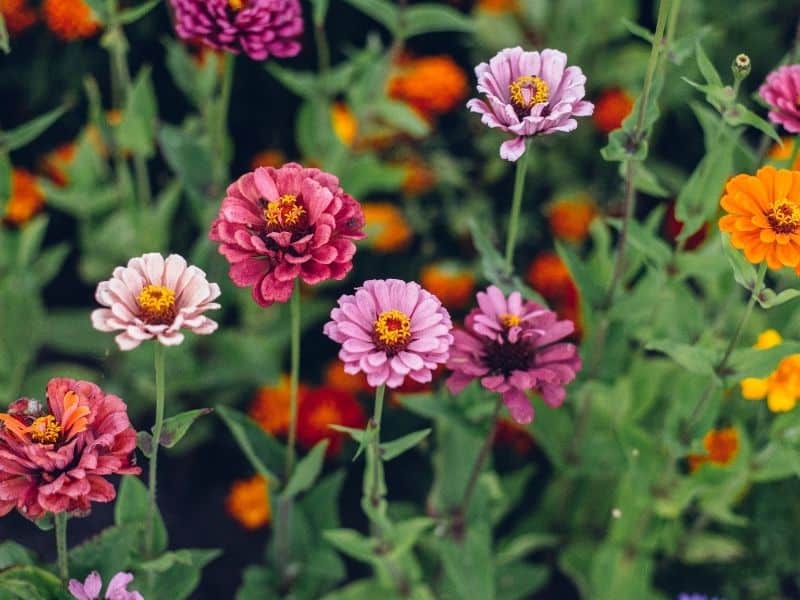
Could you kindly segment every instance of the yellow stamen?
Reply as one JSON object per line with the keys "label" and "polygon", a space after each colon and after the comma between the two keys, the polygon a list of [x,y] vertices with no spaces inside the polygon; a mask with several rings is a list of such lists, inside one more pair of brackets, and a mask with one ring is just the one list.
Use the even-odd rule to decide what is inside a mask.
{"label": "yellow stamen", "polygon": [[376,338],[379,343],[391,349],[396,349],[407,344],[411,336],[411,325],[410,318],[402,312],[393,308],[392,310],[382,312],[378,317],[374,325],[374,333]]}
{"label": "yellow stamen", "polygon": [[518,78],[509,85],[510,98],[513,104],[522,109],[527,110],[538,104],[547,102],[549,98],[549,86],[544,80],[538,77],[525,75]]}
{"label": "yellow stamen", "polygon": [[152,322],[160,322],[165,321],[173,316],[176,296],[174,291],[167,287],[156,285],[146,285],[139,294],[137,300],[140,307],[143,313],[142,317],[145,321]]}
{"label": "yellow stamen", "polygon": [[767,217],[771,227],[776,233],[794,233],[800,224],[800,206],[786,199],[782,199],[774,202],[770,212]]}
{"label": "yellow stamen", "polygon": [[305,213],[305,209],[297,204],[297,198],[295,195],[287,194],[279,197],[277,200],[269,201],[264,210],[264,215],[268,226],[273,227],[293,227],[297,225],[302,217]]}
{"label": "yellow stamen", "polygon": [[504,327],[509,329],[516,326],[520,325],[521,321],[521,317],[520,316],[508,313],[500,316],[500,320]]}
{"label": "yellow stamen", "polygon": [[42,444],[53,444],[57,442],[61,431],[61,427],[53,415],[48,415],[36,418],[28,428],[29,435],[32,441]]}

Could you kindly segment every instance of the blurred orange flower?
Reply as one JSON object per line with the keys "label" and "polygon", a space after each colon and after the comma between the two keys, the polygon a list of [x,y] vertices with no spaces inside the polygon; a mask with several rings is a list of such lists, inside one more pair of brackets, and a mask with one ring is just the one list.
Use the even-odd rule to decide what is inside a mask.
{"label": "blurred orange flower", "polygon": [[[795,143],[794,138],[786,137],[781,138],[783,145],[775,144],[771,147],[768,155],[770,159],[777,161],[787,162],[791,157],[794,151]],[[794,170],[800,170],[800,152],[795,159],[794,163],[790,168]]]}
{"label": "blurred orange flower", "polygon": [[282,151],[278,149],[265,149],[253,156],[250,162],[250,167],[253,171],[259,167],[272,167],[277,168],[286,163],[286,157]]}
{"label": "blurred orange flower", "polygon": [[252,402],[248,413],[251,418],[261,425],[264,430],[275,436],[283,435],[288,432],[290,419],[290,378],[284,374],[276,386],[262,386],[257,392]]}
{"label": "blurred orange flower", "polygon": [[74,159],[76,154],[76,146],[74,142],[68,142],[56,148],[44,156],[41,167],[47,177],[51,179],[55,184],[61,187],[66,186],[69,182],[69,178],[67,170]]}
{"label": "blurred orange flower", "polygon": [[36,11],[28,5],[28,0],[0,0],[0,11],[5,21],[9,33],[13,35],[18,35],[36,23],[38,19]]}
{"label": "blurred orange flower", "polygon": [[56,36],[65,41],[70,41],[82,38],[88,38],[94,36],[100,29],[100,24],[96,19],[90,8],[84,0],[44,0],[42,7],[43,18],[48,27]]}
{"label": "blurred orange flower", "polygon": [[406,247],[410,241],[413,233],[401,211],[394,205],[388,202],[368,202],[362,204],[365,220],[366,244],[378,252],[392,252]]}
{"label": "blurred orange flower", "polygon": [[308,450],[324,439],[328,439],[329,443],[326,455],[330,457],[337,455],[340,451],[345,440],[349,438],[347,434],[332,429],[329,425],[340,425],[353,428],[363,428],[366,424],[366,418],[363,408],[354,395],[347,391],[330,387],[322,387],[304,390],[298,411],[297,436],[299,444]]}
{"label": "blurred orange flower", "polygon": [[476,283],[473,273],[468,269],[446,262],[440,262],[427,265],[422,269],[420,276],[420,285],[439,298],[443,305],[449,309],[463,308],[471,301]]}
{"label": "blurred orange flower", "polygon": [[246,529],[253,530],[258,529],[268,524],[271,519],[271,506],[267,480],[259,474],[248,479],[234,481],[225,502],[227,512]]}
{"label": "blurred orange flower", "polygon": [[575,195],[559,198],[554,201],[546,208],[546,212],[551,232],[555,238],[578,243],[586,239],[589,231],[589,227],[598,213],[596,205],[592,197],[587,192],[582,192]]}
{"label": "blurred orange flower", "polygon": [[11,195],[6,206],[4,222],[18,226],[25,223],[41,210],[44,204],[44,195],[38,184],[35,176],[27,170],[14,167],[11,178]]}
{"label": "blurred orange flower", "polygon": [[358,122],[354,114],[344,102],[336,102],[331,107],[331,121],[332,127],[336,136],[344,145],[349,147],[353,145],[356,139],[358,132]]}
{"label": "blurred orange flower", "polygon": [[737,430],[732,427],[718,429],[713,429],[704,436],[703,444],[706,451],[706,454],[690,454],[687,459],[691,473],[695,471],[704,464],[709,463],[720,466],[726,466],[735,459],[739,449],[739,435]]}
{"label": "blurred orange flower", "polygon": [[633,108],[634,102],[634,98],[627,92],[620,88],[611,88],[604,91],[595,103],[595,110],[592,118],[594,123],[598,130],[605,134],[607,134],[621,126],[622,122],[630,113]]}
{"label": "blurred orange flower", "polygon": [[519,10],[518,0],[479,0],[477,4],[477,8],[482,11],[499,14],[509,12],[515,12]]}
{"label": "blurred orange flower", "polygon": [[566,266],[555,252],[549,251],[541,251],[530,264],[527,271],[527,282],[548,301],[555,302],[561,301],[573,296],[577,296],[577,290]]}
{"label": "blurred orange flower", "polygon": [[398,163],[398,165],[405,170],[405,177],[402,184],[403,193],[408,197],[413,197],[421,195],[430,190],[436,184],[436,173],[418,156],[413,156]]}
{"label": "blurred orange flower", "polygon": [[394,99],[406,102],[416,109],[421,115],[430,118],[446,113],[461,103],[468,91],[468,80],[463,70],[449,55],[417,57],[405,57],[399,60],[394,73],[390,78],[388,84],[388,94]]}
{"label": "blurred orange flower", "polygon": [[344,365],[339,359],[334,359],[326,366],[324,374],[324,381],[326,386],[346,391],[352,393],[357,393],[366,391],[370,389],[367,383],[366,376],[363,372],[353,375],[349,374],[344,371]]}

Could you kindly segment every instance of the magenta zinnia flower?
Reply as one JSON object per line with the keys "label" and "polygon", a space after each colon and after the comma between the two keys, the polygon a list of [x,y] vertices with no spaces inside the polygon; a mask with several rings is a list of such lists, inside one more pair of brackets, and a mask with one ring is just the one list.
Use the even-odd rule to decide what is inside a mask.
{"label": "magenta zinnia flower", "polygon": [[197,40],[212,48],[237,54],[243,52],[255,60],[263,60],[272,55],[279,57],[291,57],[297,55],[301,48],[299,38],[303,32],[302,12],[299,0],[170,0],[174,11],[176,31],[181,38],[188,40]]}
{"label": "magenta zinnia flower", "polygon": [[800,64],[793,64],[780,67],[768,75],[765,82],[759,89],[759,93],[762,98],[770,107],[769,118],[773,123],[782,125],[789,133],[800,133]]}
{"label": "magenta zinnia flower", "polygon": [[136,434],[129,421],[126,406],[120,398],[104,392],[94,383],[63,378],[54,378],[46,385],[47,407],[26,397],[11,404],[8,413],[0,413],[0,517],[16,507],[26,517],[34,521],[47,513],[89,514],[92,502],[111,502],[116,494],[113,485],[104,478],[110,475],[137,474],[141,471],[135,464]]}
{"label": "magenta zinnia flower", "polygon": [[[102,586],[102,579],[97,571],[92,571],[81,584],[77,579],[71,579],[68,586],[69,592],[75,600],[99,600]],[[126,589],[133,579],[132,573],[119,572],[110,580],[105,596],[105,600],[143,600],[143,596],[138,592],[131,592]]]}
{"label": "magenta zinnia flower", "polygon": [[129,260],[127,267],[116,267],[111,279],[98,284],[95,296],[98,303],[108,308],[95,309],[91,315],[92,325],[103,332],[122,331],[115,339],[121,350],[133,350],[143,341],[154,339],[165,345],[179,345],[183,340],[182,328],[198,334],[211,334],[219,327],[216,322],[203,315],[206,310],[221,308],[214,300],[220,296],[219,285],[208,282],[204,271],[195,266],[188,266],[184,258],[176,254],[171,255],[165,259],[159,253],[150,253]]}
{"label": "magenta zinnia flower", "polygon": [[407,376],[420,383],[432,381],[432,372],[438,365],[447,361],[449,349],[453,342],[451,317],[438,299],[415,282],[388,279],[367,281],[352,294],[339,297],[338,306],[331,311],[331,320],[324,327],[324,333],[334,341],[343,344],[338,356],[344,363],[345,373],[353,374],[364,371],[370,386],[377,387],[384,384],[391,388],[398,388]]}
{"label": "magenta zinnia flower", "polygon": [[356,247],[353,241],[363,238],[364,215],[358,202],[342,190],[336,177],[322,171],[292,163],[277,168],[259,168],[245,175],[229,186],[218,215],[212,225],[209,238],[220,243],[219,251],[231,264],[229,274],[233,282],[240,287],[253,286],[252,296],[259,305],[268,306],[275,302],[286,302],[290,297],[297,278],[308,284],[316,284],[329,279],[342,280],[351,269]]}
{"label": "magenta zinnia flower", "polygon": [[466,330],[455,330],[455,339],[447,367],[454,372],[447,381],[448,389],[457,394],[472,381],[479,378],[484,388],[500,393],[514,420],[523,424],[532,422],[534,412],[526,393],[530,389],[539,392],[547,404],[553,407],[561,406],[566,394],[564,386],[574,379],[582,364],[575,345],[561,341],[575,330],[572,321],[558,321],[555,313],[531,301],[523,301],[519,292],[512,292],[507,299],[499,288],[492,286],[477,295],[479,308],[473,309],[465,320]]}
{"label": "magenta zinnia flower", "polygon": [[526,52],[519,47],[503,49],[487,63],[481,63],[475,69],[479,92],[485,95],[485,101],[474,97],[467,104],[468,109],[482,115],[481,121],[491,128],[498,128],[516,136],[500,145],[500,157],[514,162],[524,153],[526,138],[537,135],[548,135],[557,132],[570,132],[578,126],[574,117],[591,115],[595,106],[590,102],[584,101],[586,77],[578,66],[566,67],[567,57],[563,52],[547,48],[541,52]]}

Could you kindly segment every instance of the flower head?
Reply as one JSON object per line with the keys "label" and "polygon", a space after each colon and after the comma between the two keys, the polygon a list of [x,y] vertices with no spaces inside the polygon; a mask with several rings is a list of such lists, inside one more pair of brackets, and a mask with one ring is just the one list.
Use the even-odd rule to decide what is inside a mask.
{"label": "flower head", "polygon": [[290,378],[284,374],[276,386],[262,386],[257,392],[250,406],[248,414],[255,421],[266,431],[275,436],[285,435],[288,431],[290,422]]}
{"label": "flower head", "polygon": [[800,64],[782,66],[769,74],[766,80],[759,89],[760,97],[771,107],[768,115],[770,120],[777,125],[782,125],[789,133],[800,133]]}
{"label": "flower head", "polygon": [[577,289],[566,266],[558,255],[551,251],[543,251],[536,256],[528,267],[526,278],[527,282],[548,301],[558,303],[573,297],[577,297]]}
{"label": "flower head", "polygon": [[209,47],[237,54],[243,52],[254,60],[266,60],[269,56],[292,57],[298,54],[301,48],[299,38],[303,32],[302,10],[299,0],[170,0],[174,13],[176,31],[181,38],[187,40],[198,40]]}
{"label": "flower head", "polygon": [[726,466],[735,459],[739,449],[739,433],[734,427],[728,427],[720,429],[712,429],[704,435],[703,443],[705,450],[705,454],[689,454],[688,459],[690,471],[694,471],[704,464],[708,463],[720,466]]}
{"label": "flower head", "polygon": [[400,209],[390,202],[367,202],[362,205],[367,236],[367,244],[377,252],[389,253],[406,247],[412,238],[413,232]]}
{"label": "flower head", "polygon": [[392,279],[367,281],[352,295],[344,295],[339,298],[338,307],[331,311],[331,320],[324,327],[324,333],[334,341],[343,344],[338,356],[345,364],[345,372],[352,374],[364,371],[370,386],[377,387],[384,384],[391,388],[400,388],[406,376],[420,383],[431,381],[433,369],[447,361],[453,338],[451,334],[452,324],[449,314],[438,299],[416,283]]}
{"label": "flower head", "polygon": [[[98,571],[93,571],[87,577],[83,584],[73,578],[69,582],[68,589],[70,593],[75,600],[99,600],[102,586],[102,581]],[[128,585],[132,582],[134,577],[131,573],[119,572],[110,580],[105,596],[105,600],[143,600],[143,596],[138,592],[131,592],[126,589]]]}
{"label": "flower head", "polygon": [[98,284],[95,297],[99,304],[107,308],[95,309],[91,314],[92,324],[96,329],[107,332],[122,331],[115,339],[121,350],[132,350],[146,340],[155,339],[165,345],[179,345],[183,340],[182,328],[203,335],[212,334],[217,328],[217,323],[204,315],[204,311],[221,308],[215,301],[221,293],[218,284],[208,282],[204,271],[195,266],[188,266],[184,258],[176,253],[165,258],[159,253],[150,253],[130,259],[126,267],[116,267],[111,279]]}
{"label": "flower head", "polygon": [[27,222],[42,209],[44,202],[44,195],[34,175],[24,169],[14,168],[12,172],[11,185],[11,195],[8,201],[3,219],[7,223],[19,226]]}
{"label": "flower head", "polygon": [[[740,382],[742,396],[746,399],[753,400],[761,400],[766,398],[768,407],[772,412],[786,412],[792,410],[800,398],[800,354],[793,354],[782,359],[774,372],[765,378],[746,378]],[[772,328],[761,333],[754,347],[758,349],[767,349],[781,344],[783,340],[779,333]]]}
{"label": "flower head", "polygon": [[44,0],[41,8],[44,21],[50,30],[59,38],[66,41],[92,37],[100,31],[100,23],[95,17],[89,5],[83,0]]}
{"label": "flower head", "polygon": [[509,12],[517,12],[519,8],[518,0],[479,0],[477,4],[478,10],[494,14],[501,14]]}
{"label": "flower head", "polygon": [[420,282],[424,288],[429,290],[442,301],[443,305],[449,309],[463,308],[468,302],[473,294],[475,286],[475,277],[471,270],[449,263],[433,263],[424,266],[420,274]]}
{"label": "flower head", "polygon": [[600,132],[607,134],[621,127],[623,120],[629,115],[633,108],[634,104],[634,98],[626,91],[620,88],[611,88],[604,91],[598,99],[595,107],[595,111],[592,117],[594,124]]}
{"label": "flower head", "polygon": [[334,133],[344,146],[351,147],[356,140],[358,132],[358,121],[355,115],[345,102],[336,102],[331,107],[331,123]]}
{"label": "flower head", "polygon": [[133,464],[137,437],[128,419],[126,406],[120,398],[104,392],[93,383],[63,378],[54,378],[46,385],[47,406],[26,398],[18,400],[11,405],[8,413],[0,413],[0,516],[16,508],[27,518],[35,520],[47,513],[89,514],[92,502],[110,502],[116,496],[114,486],[106,480],[105,475],[138,474],[141,470]]}
{"label": "flower head", "polygon": [[571,242],[579,243],[585,240],[588,235],[590,225],[599,212],[592,197],[586,191],[572,196],[558,198],[549,204],[546,210],[549,226],[554,237]]}
{"label": "flower head", "polygon": [[229,275],[236,285],[242,287],[252,286],[252,296],[259,305],[268,306],[275,302],[287,302],[297,279],[312,285],[331,279],[342,280],[351,269],[356,248],[354,240],[363,238],[364,215],[358,202],[342,190],[336,177],[322,171],[291,163],[277,169],[265,167],[246,174],[229,186],[218,215],[212,225],[209,237],[220,244],[219,251],[230,263]]}
{"label": "flower head", "polygon": [[575,345],[561,341],[575,331],[572,321],[559,321],[555,313],[531,301],[524,301],[518,292],[512,292],[507,298],[497,286],[490,286],[486,291],[477,293],[478,307],[467,316],[464,330],[457,330],[454,335],[455,339],[447,367],[454,372],[446,382],[452,393],[458,393],[472,381],[478,378],[484,388],[500,393],[514,420],[524,424],[532,421],[534,412],[526,393],[529,389],[541,393],[545,402],[552,407],[560,406],[566,397],[565,385],[574,379],[582,364]]}
{"label": "flower head", "polygon": [[747,259],[756,264],[766,261],[770,269],[778,269],[785,266],[796,268],[800,262],[800,172],[765,166],[754,175],[739,174],[728,181],[721,202],[722,208],[728,213],[719,220],[719,229],[730,234],[730,241],[735,248],[742,249]]}
{"label": "flower head", "polygon": [[329,458],[338,455],[348,434],[330,428],[331,424],[354,428],[363,428],[366,424],[366,418],[363,408],[354,395],[347,391],[329,387],[307,389],[302,396],[298,406],[297,438],[300,445],[307,449],[314,447],[317,443],[325,439],[330,440],[326,451]]}
{"label": "flower head", "polygon": [[35,9],[29,6],[28,0],[0,0],[0,13],[4,19],[8,30],[10,34],[17,35],[34,25],[38,19]]}
{"label": "flower head", "polygon": [[449,55],[417,57],[400,60],[396,68],[396,72],[389,78],[388,91],[390,97],[408,103],[421,115],[429,119],[451,111],[467,94],[467,78],[463,70]]}
{"label": "flower head", "polygon": [[368,391],[369,387],[364,373],[349,374],[345,372],[343,363],[337,359],[333,359],[327,365],[324,372],[324,381],[326,386],[356,394],[362,392]]}
{"label": "flower head", "polygon": [[235,481],[231,487],[225,502],[227,512],[246,529],[255,530],[267,525],[271,519],[271,505],[267,479],[259,475],[247,479]]}
{"label": "flower head", "polygon": [[492,128],[497,128],[516,136],[500,145],[500,157],[515,162],[525,151],[525,142],[527,137],[572,131],[578,126],[575,117],[592,115],[594,107],[592,103],[584,100],[586,78],[579,67],[574,66],[566,67],[567,55],[557,50],[546,49],[541,52],[525,52],[519,47],[503,49],[487,63],[481,63],[475,69],[478,82],[478,91],[485,95],[485,101],[474,97],[466,105],[474,112],[479,113],[484,124]]}
{"label": "flower head", "polygon": [[782,144],[773,144],[769,151],[768,155],[771,160],[778,161],[785,164],[794,156],[795,158],[794,163],[787,167],[793,170],[800,170],[800,152],[795,157],[795,139],[791,137],[784,136],[781,139]]}

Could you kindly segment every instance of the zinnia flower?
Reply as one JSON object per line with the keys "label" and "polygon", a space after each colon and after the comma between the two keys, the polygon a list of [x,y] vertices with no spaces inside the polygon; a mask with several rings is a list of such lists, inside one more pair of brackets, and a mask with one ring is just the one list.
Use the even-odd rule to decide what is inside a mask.
{"label": "zinnia flower", "polygon": [[93,383],[65,378],[55,378],[49,381],[46,391],[47,407],[34,400],[23,398],[10,405],[9,412],[0,414],[0,517],[15,508],[32,521],[49,513],[89,514],[92,502],[111,502],[116,496],[114,486],[104,478],[109,475],[138,474],[140,470],[135,464],[136,433],[130,424],[125,403],[116,396],[105,393]]}
{"label": "zinnia flower", "polygon": [[98,303],[105,307],[92,311],[91,318],[93,326],[102,332],[122,331],[115,339],[121,350],[132,350],[146,340],[155,339],[160,343],[170,346],[179,345],[184,339],[181,329],[187,329],[197,334],[205,335],[213,333],[218,327],[217,323],[204,315],[204,311],[221,308],[214,300],[220,296],[219,285],[208,282],[204,271],[195,266],[188,266],[183,256],[172,254],[165,259],[159,253],[149,253],[129,260],[127,267],[116,267],[111,279],[98,284],[95,296]]}
{"label": "zinnia flower", "polygon": [[681,593],[678,598],[678,600],[721,600],[716,597],[709,598],[707,595],[694,593]]}
{"label": "zinnia flower", "polygon": [[423,267],[420,276],[420,284],[440,299],[443,305],[449,309],[463,308],[473,295],[475,284],[475,278],[471,270],[448,263],[433,263]]}
{"label": "zinnia flower", "polygon": [[789,133],[800,133],[800,64],[782,66],[769,74],[765,82],[759,89],[760,96],[770,107],[769,118],[774,124],[782,125]]}
{"label": "zinnia flower", "polygon": [[526,139],[532,136],[574,131],[578,125],[574,117],[591,115],[594,108],[593,103],[584,100],[586,78],[579,67],[574,66],[566,67],[567,57],[563,52],[547,48],[541,52],[525,52],[519,47],[503,49],[487,63],[481,63],[475,69],[478,82],[478,91],[485,95],[485,100],[475,98],[466,103],[469,109],[482,115],[481,121],[491,128],[498,128],[516,136],[500,145],[500,158],[515,162],[524,153]]}
{"label": "zinnia flower", "polygon": [[536,256],[528,267],[526,277],[527,282],[548,301],[557,303],[572,297],[577,297],[577,289],[566,266],[558,255],[551,251],[543,251]]}
{"label": "zinnia flower", "polygon": [[367,202],[362,205],[365,222],[365,226],[367,237],[367,243],[374,251],[386,253],[393,252],[405,248],[411,240],[413,233],[401,210],[390,202]]}
{"label": "zinnia flower", "polygon": [[[793,354],[782,359],[774,372],[765,378],[746,378],[740,382],[742,396],[749,400],[761,400],[766,398],[768,407],[772,412],[786,412],[792,410],[796,405],[800,396],[800,354]],[[783,340],[779,333],[772,328],[763,332],[759,337],[754,347],[758,349],[767,349],[781,344]]]}
{"label": "zinnia flower", "polygon": [[7,203],[3,220],[7,223],[19,226],[27,222],[41,210],[44,204],[44,195],[37,182],[36,177],[24,169],[14,168],[12,172],[11,185],[11,195]]}
{"label": "zinnia flower", "polygon": [[262,386],[257,392],[250,406],[248,414],[255,421],[266,431],[275,436],[287,434],[290,423],[290,380],[287,375],[283,375],[276,386]]}
{"label": "zinnia flower", "polygon": [[252,157],[250,163],[251,169],[255,170],[260,167],[279,167],[286,162],[286,158],[282,151],[278,149],[271,148],[260,151]]}
{"label": "zinnia flower", "polygon": [[756,264],[766,261],[770,269],[778,269],[784,266],[797,267],[800,262],[800,178],[800,172],[766,166],[759,170],[754,177],[743,173],[728,180],[721,202],[722,207],[728,214],[719,219],[719,227],[724,232],[730,233],[730,241],[735,248],[742,249],[747,259]]}
{"label": "zinnia flower", "polygon": [[[69,583],[68,589],[73,598],[77,600],[99,600],[102,586],[102,581],[98,571],[93,571],[87,577],[82,585],[78,580],[71,579]],[[105,596],[105,600],[143,600],[143,596],[138,592],[131,592],[126,589],[133,579],[133,574],[119,571],[111,580],[108,586]]]}
{"label": "zinnia flower", "polygon": [[299,0],[169,0],[174,12],[176,31],[181,38],[187,40],[198,40],[212,48],[238,54],[242,51],[254,60],[264,60],[273,55],[277,57],[292,57],[298,54],[301,48],[299,38],[303,32],[302,11]]}
{"label": "zinnia flower", "polygon": [[572,196],[562,197],[552,201],[545,210],[551,232],[556,238],[575,243],[579,243],[585,240],[588,235],[590,225],[598,213],[594,200],[588,193],[582,192]]}
{"label": "zinnia flower", "polygon": [[408,197],[414,197],[419,196],[431,190],[436,183],[437,179],[436,173],[425,162],[419,155],[413,155],[395,164],[406,172],[402,184],[402,190],[404,195]]}
{"label": "zinnia flower", "polygon": [[36,23],[38,17],[36,11],[30,7],[27,0],[0,0],[0,13],[4,19],[8,30],[11,35],[18,35]]}
{"label": "zinnia flower", "polygon": [[100,30],[100,23],[95,17],[89,5],[83,0],[44,0],[41,8],[44,21],[50,30],[59,38],[66,41],[92,37]]}
{"label": "zinnia flower", "polygon": [[706,451],[706,454],[690,454],[687,458],[689,463],[690,471],[694,471],[704,464],[709,463],[719,466],[725,466],[732,462],[738,453],[739,447],[739,435],[737,430],[733,426],[720,429],[713,429],[706,433],[703,440],[703,444]]}
{"label": "zinnia flower", "polygon": [[351,269],[356,247],[353,241],[363,238],[364,215],[358,202],[342,190],[336,177],[322,171],[291,163],[277,169],[265,167],[246,174],[229,186],[218,216],[212,224],[209,238],[220,243],[219,251],[231,264],[229,274],[233,282],[240,287],[252,286],[253,297],[259,305],[268,306],[277,301],[286,302],[290,297],[297,279],[313,285],[329,279],[342,280]]}
{"label": "zinnia flower", "polygon": [[778,164],[785,164],[794,156],[796,157],[793,164],[787,167],[793,170],[800,170],[800,153],[795,156],[795,139],[785,136],[781,138],[782,145],[777,144],[773,144],[768,153],[769,159],[780,162]]}
{"label": "zinnia flower", "polygon": [[328,364],[324,371],[324,381],[326,386],[349,392],[354,394],[362,392],[368,391],[369,387],[364,373],[360,372],[351,375],[345,372],[343,363],[337,359],[333,359]]}
{"label": "zinnia flower", "polygon": [[502,14],[508,12],[517,12],[519,8],[518,0],[479,0],[477,4],[477,8],[482,11],[495,14]]}
{"label": "zinnia flower", "polygon": [[338,455],[345,440],[350,438],[347,434],[331,428],[331,424],[360,429],[366,425],[366,418],[363,408],[354,395],[348,391],[326,387],[305,390],[299,403],[297,426],[297,438],[300,445],[307,449],[313,448],[316,444],[325,439],[330,440],[326,451],[328,458]]}
{"label": "zinnia flower", "polygon": [[592,117],[594,124],[600,132],[607,134],[621,127],[623,120],[629,115],[633,108],[634,104],[634,98],[627,92],[620,88],[612,88],[604,91],[598,99],[595,107],[595,111]]}
{"label": "zinnia flower", "polygon": [[449,314],[438,299],[415,282],[388,279],[367,281],[352,294],[339,297],[338,306],[331,311],[331,320],[324,327],[324,333],[334,341],[343,344],[338,356],[345,364],[345,372],[352,374],[364,371],[370,386],[377,387],[384,384],[391,388],[399,388],[407,376],[421,384],[432,380],[432,372],[438,365],[446,362],[453,339],[451,334],[452,324]]}
{"label": "zinnia flower", "polygon": [[355,115],[344,102],[336,102],[331,107],[331,123],[334,133],[341,143],[350,148],[354,143],[357,137],[358,129],[358,121]]}
{"label": "zinnia flower", "polygon": [[268,524],[271,519],[271,505],[267,479],[259,475],[247,479],[235,481],[231,487],[225,502],[227,512],[237,521],[248,530],[256,530]]}
{"label": "zinnia flower", "polygon": [[447,367],[454,372],[446,383],[451,392],[458,393],[472,381],[478,378],[484,388],[501,394],[504,402],[516,422],[524,424],[532,421],[535,412],[525,392],[532,390],[539,392],[550,407],[561,406],[566,396],[565,385],[574,379],[582,364],[575,345],[561,341],[575,330],[572,321],[558,321],[556,313],[531,301],[523,301],[520,292],[512,292],[507,299],[499,288],[491,285],[486,291],[477,293],[479,308],[473,309],[465,320],[465,330],[456,330],[454,343]]}
{"label": "zinnia flower", "polygon": [[401,59],[396,66],[396,72],[389,78],[388,93],[391,98],[405,102],[413,107],[421,116],[430,119],[450,111],[467,95],[467,78],[462,69],[449,55]]}

